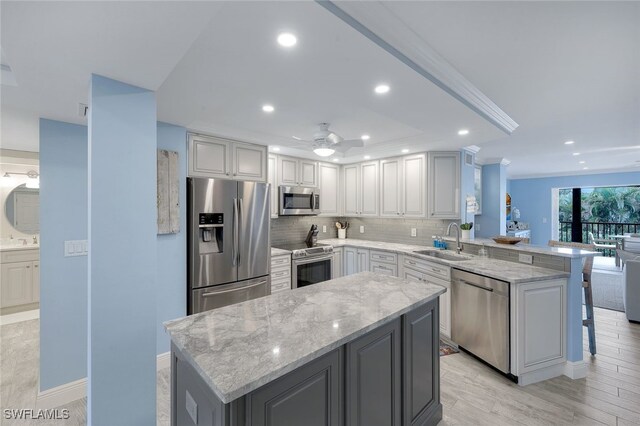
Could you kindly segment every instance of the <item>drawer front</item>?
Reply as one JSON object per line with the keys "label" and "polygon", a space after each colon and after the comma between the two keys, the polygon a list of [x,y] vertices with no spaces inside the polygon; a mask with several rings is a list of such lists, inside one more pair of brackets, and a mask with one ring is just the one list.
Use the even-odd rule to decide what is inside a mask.
{"label": "drawer front", "polygon": [[39,261],[39,249],[34,249],[32,250],[13,250],[5,251],[1,253],[0,258],[2,263],[20,262],[31,261]]}
{"label": "drawer front", "polygon": [[378,251],[373,251],[373,249],[370,253],[370,257],[371,261],[382,262],[386,263],[395,264],[397,265],[397,254],[395,253],[386,252]]}
{"label": "drawer front", "polygon": [[395,264],[390,264],[382,262],[374,261],[370,261],[370,271],[375,273],[397,277],[398,276],[397,267]]}
{"label": "drawer front", "polygon": [[272,257],[271,260],[271,268],[273,269],[282,266],[289,266],[291,263],[291,256],[289,255],[283,255],[285,256],[280,256]]}
{"label": "drawer front", "polygon": [[271,270],[271,277],[272,281],[275,280],[286,279],[290,279],[291,275],[291,268],[289,267],[278,267],[280,268],[275,268]]}
{"label": "drawer front", "polygon": [[404,261],[404,266],[411,268],[438,278],[446,280],[450,280],[450,267],[433,262],[426,261],[421,259],[414,258],[409,256],[405,256]]}
{"label": "drawer front", "polygon": [[291,280],[288,278],[284,278],[286,279],[274,280],[272,278],[271,285],[271,294],[273,294],[284,291],[291,290]]}

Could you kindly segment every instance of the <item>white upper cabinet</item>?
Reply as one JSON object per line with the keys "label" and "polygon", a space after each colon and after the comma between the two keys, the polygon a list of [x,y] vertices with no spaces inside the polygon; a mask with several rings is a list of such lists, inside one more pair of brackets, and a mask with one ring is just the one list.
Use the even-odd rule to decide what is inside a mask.
{"label": "white upper cabinet", "polygon": [[270,193],[270,209],[272,218],[278,218],[278,207],[279,191],[277,179],[277,157],[274,155],[268,154],[268,182],[271,186]]}
{"label": "white upper cabinet", "polygon": [[429,152],[429,178],[428,182],[429,206],[429,217],[443,219],[461,219],[460,202],[460,152]]}
{"label": "white upper cabinet", "polygon": [[378,216],[378,162],[369,162],[367,163],[348,165],[344,166],[344,214],[356,216]]}
{"label": "white upper cabinet", "polygon": [[425,216],[426,194],[425,170],[426,160],[424,153],[405,157],[388,159],[380,161],[380,217],[405,217],[420,218]]}
{"label": "white upper cabinet", "polygon": [[279,184],[287,186],[299,186],[314,187],[318,186],[318,163],[312,160],[298,159],[289,157],[279,156],[278,165]]}
{"label": "white upper cabinet", "polygon": [[260,181],[265,182],[267,178],[267,150],[265,146],[256,145],[209,136],[194,134],[188,134],[189,146],[188,160],[189,166],[189,176],[200,177],[222,178],[242,180]]}
{"label": "white upper cabinet", "polygon": [[340,214],[339,191],[339,166],[327,163],[319,163],[319,177],[320,199],[320,214],[336,216]]}

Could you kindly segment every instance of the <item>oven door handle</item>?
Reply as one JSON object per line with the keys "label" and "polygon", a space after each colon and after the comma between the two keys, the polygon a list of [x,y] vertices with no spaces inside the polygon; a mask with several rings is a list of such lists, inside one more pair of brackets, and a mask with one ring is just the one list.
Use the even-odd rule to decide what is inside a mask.
{"label": "oven door handle", "polygon": [[318,262],[320,261],[331,260],[333,259],[333,255],[328,255],[326,256],[319,256],[301,259],[297,259],[293,260],[294,265],[303,265],[305,264]]}

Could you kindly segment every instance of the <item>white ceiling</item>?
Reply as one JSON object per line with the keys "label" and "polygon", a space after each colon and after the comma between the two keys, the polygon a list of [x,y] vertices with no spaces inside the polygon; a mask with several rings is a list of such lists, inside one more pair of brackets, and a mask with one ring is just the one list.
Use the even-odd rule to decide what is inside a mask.
{"label": "white ceiling", "polygon": [[[318,5],[312,2],[2,2],[1,57],[10,65],[19,86],[2,86],[2,147],[29,143],[15,141],[21,129],[19,117],[43,117],[80,123],[77,102],[86,102],[90,73],[96,73],[158,91],[158,118],[196,130],[282,147],[282,152],[304,155],[291,136],[310,138],[318,122],[328,121],[335,132],[349,139],[371,134],[367,149],[350,151],[344,162],[360,160],[364,154],[377,156],[397,154],[400,149],[454,149],[473,144],[480,146],[479,159],[488,160],[505,157],[512,161],[508,172],[513,176],[575,172],[584,172],[571,152],[580,152],[592,171],[632,166],[640,157],[640,50],[640,3],[594,2],[387,2],[388,7],[452,65],[521,125],[509,137]],[[283,50],[274,41],[281,30],[295,31],[299,41],[295,49]],[[383,81],[391,85],[392,91],[383,97],[373,94],[373,85]],[[264,102],[276,106],[274,114],[264,114],[260,108]],[[472,130],[465,138],[455,134],[462,127]],[[567,138],[577,141],[571,148],[562,144]]]}

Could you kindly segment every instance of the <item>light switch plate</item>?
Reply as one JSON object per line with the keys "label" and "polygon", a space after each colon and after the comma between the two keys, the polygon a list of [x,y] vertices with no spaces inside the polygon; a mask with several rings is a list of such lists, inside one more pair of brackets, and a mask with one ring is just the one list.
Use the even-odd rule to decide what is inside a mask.
{"label": "light switch plate", "polygon": [[417,237],[417,229],[415,228],[411,228],[411,237]]}
{"label": "light switch plate", "polygon": [[531,255],[523,254],[519,254],[519,262],[523,263],[532,264],[533,262],[533,256]]}
{"label": "light switch plate", "polygon": [[84,256],[88,255],[88,240],[70,240],[64,242],[64,257]]}
{"label": "light switch plate", "polygon": [[198,425],[197,404],[193,398],[187,390],[186,393],[186,397],[185,406],[186,410],[194,423],[194,424]]}
{"label": "light switch plate", "polygon": [[362,224],[359,229],[360,233],[364,233],[365,232],[365,228]]}
{"label": "light switch plate", "polygon": [[324,225],[322,227],[322,232],[325,233],[327,232],[327,227],[328,226]]}

